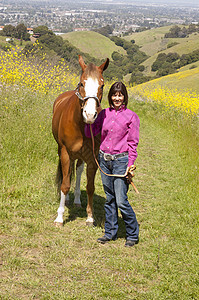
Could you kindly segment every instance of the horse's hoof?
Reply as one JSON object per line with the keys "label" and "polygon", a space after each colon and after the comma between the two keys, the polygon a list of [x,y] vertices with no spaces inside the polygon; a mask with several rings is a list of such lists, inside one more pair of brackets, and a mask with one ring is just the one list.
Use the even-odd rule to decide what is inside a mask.
{"label": "horse's hoof", "polygon": [[63,228],[63,223],[58,222],[54,222],[55,226],[55,227],[59,228]]}
{"label": "horse's hoof", "polygon": [[76,208],[81,208],[82,207],[81,204],[75,203],[74,204]]}
{"label": "horse's hoof", "polygon": [[91,227],[95,226],[94,225],[94,223],[92,222],[86,222],[86,226]]}

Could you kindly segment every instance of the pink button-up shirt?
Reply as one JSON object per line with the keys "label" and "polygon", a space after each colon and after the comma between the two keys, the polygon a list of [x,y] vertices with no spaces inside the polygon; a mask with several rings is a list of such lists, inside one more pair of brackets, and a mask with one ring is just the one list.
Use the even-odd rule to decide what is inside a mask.
{"label": "pink button-up shirt", "polygon": [[[98,116],[96,120],[92,126],[93,134],[94,136],[101,132],[101,143],[100,148],[103,152],[111,154],[116,154],[124,152],[128,152],[128,166],[133,165],[137,157],[137,148],[139,140],[139,128],[140,122],[139,118],[136,113],[128,109],[124,105],[117,111],[113,108],[107,108],[101,111]],[[87,137],[91,137],[90,129],[90,125],[86,123],[85,128],[85,134]]]}

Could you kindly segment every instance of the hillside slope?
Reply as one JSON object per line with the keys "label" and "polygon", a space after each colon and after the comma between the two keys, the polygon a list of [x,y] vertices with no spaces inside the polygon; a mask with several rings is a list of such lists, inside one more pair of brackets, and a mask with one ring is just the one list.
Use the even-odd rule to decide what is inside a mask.
{"label": "hillside slope", "polygon": [[153,63],[156,59],[158,55],[158,54],[162,53],[166,53],[166,54],[175,52],[179,54],[181,57],[181,55],[190,53],[195,50],[199,49],[199,34],[193,34],[188,37],[189,38],[178,39],[180,38],[170,39],[166,39],[168,40],[168,44],[171,42],[175,42],[180,43],[170,48],[168,48],[162,51],[158,51],[144,62],[143,64],[145,67],[145,74],[148,75],[153,75],[155,74],[151,71],[151,67]]}
{"label": "hillside slope", "polygon": [[137,85],[141,88],[143,86],[151,88],[155,88],[156,86],[161,85],[162,87],[166,87],[172,89],[177,89],[180,91],[189,90],[191,93],[191,91],[195,92],[199,94],[199,83],[198,85],[199,79],[199,66],[195,68],[194,69],[186,70],[176,73],[161,77],[144,83],[140,85]]}
{"label": "hillside slope", "polygon": [[155,28],[153,29],[140,32],[134,33],[131,35],[124,37],[127,41],[131,41],[133,39],[137,45],[141,47],[140,50],[144,52],[148,55],[151,56],[164,49],[165,49],[167,42],[168,44],[168,39],[164,39],[165,32],[166,33],[170,31],[168,30],[172,27],[170,26],[164,26],[166,27]]}
{"label": "hillside slope", "polygon": [[87,53],[94,57],[101,59],[108,57],[110,60],[112,52],[116,51],[122,54],[125,54],[125,50],[122,47],[116,46],[114,42],[113,42],[108,38],[96,32],[90,31],[83,31],[81,32],[72,32],[61,35],[63,39],[66,39],[72,44],[76,47],[80,49],[82,52]]}

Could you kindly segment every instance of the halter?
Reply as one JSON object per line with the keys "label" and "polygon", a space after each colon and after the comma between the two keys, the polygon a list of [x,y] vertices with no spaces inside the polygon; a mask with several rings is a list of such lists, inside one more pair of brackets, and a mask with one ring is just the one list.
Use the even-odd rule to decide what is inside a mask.
{"label": "halter", "polygon": [[84,107],[85,103],[89,98],[93,98],[97,103],[98,108],[100,105],[100,101],[98,97],[96,96],[87,96],[83,98],[79,92],[80,83],[78,83],[75,94],[76,94],[78,98],[82,101],[82,108]]}

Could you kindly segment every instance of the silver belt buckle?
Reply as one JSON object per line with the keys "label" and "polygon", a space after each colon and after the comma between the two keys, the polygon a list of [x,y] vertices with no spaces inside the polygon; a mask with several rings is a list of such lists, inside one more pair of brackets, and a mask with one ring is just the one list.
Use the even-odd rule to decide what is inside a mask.
{"label": "silver belt buckle", "polygon": [[107,161],[111,161],[112,159],[112,155],[110,154],[104,153],[104,160]]}

